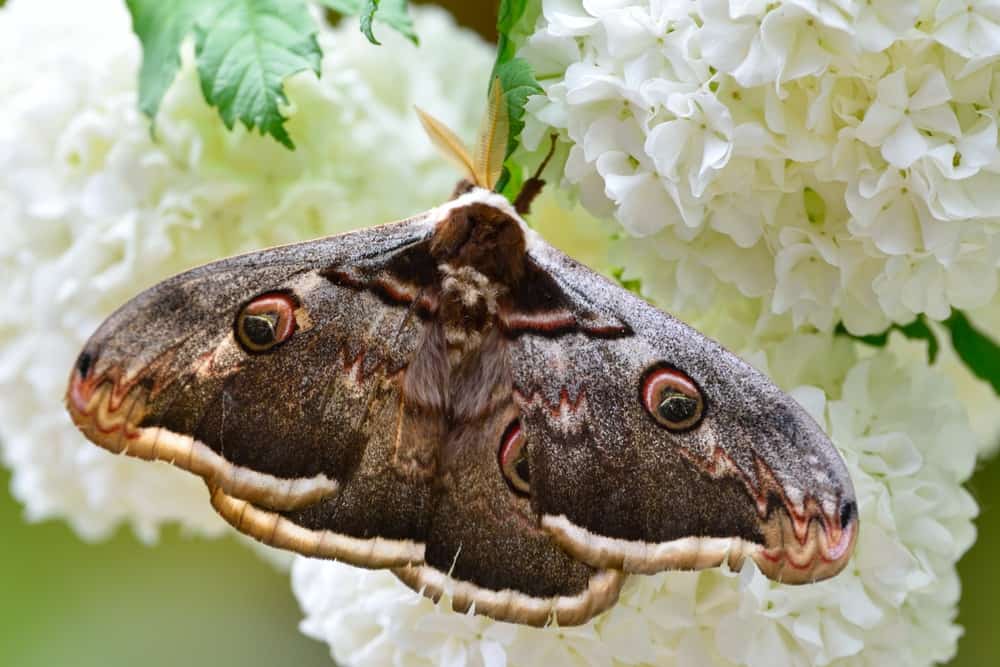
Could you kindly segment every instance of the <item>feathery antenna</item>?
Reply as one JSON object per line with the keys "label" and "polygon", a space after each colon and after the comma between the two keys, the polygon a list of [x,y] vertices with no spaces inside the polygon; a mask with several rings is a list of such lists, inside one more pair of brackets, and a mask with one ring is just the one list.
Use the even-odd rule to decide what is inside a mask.
{"label": "feathery antenna", "polygon": [[462,169],[468,179],[477,185],[481,185],[478,181],[478,177],[476,167],[465,145],[457,135],[444,124],[418,107],[414,107],[426,132],[431,140],[444,156],[453,162]]}
{"label": "feathery antenna", "polygon": [[470,155],[466,146],[458,136],[442,122],[417,107],[415,109],[427,134],[443,155],[461,168],[467,181],[476,186],[491,190],[495,188],[503,169],[509,134],[509,116],[504,93],[499,78],[495,78],[491,87],[488,105],[480,127],[474,155]]}
{"label": "feathery antenna", "polygon": [[504,94],[499,78],[495,78],[491,87],[487,109],[480,127],[474,160],[478,183],[486,189],[493,190],[500,177],[506,153],[509,131],[509,116]]}

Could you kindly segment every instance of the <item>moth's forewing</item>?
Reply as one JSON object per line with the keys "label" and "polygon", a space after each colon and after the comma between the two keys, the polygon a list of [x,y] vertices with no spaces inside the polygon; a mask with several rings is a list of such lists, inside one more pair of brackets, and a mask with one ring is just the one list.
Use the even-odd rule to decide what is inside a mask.
{"label": "moth's forewing", "polygon": [[[402,374],[419,340],[419,323],[405,306],[390,307],[375,293],[338,283],[324,275],[347,264],[362,273],[371,258],[384,258],[427,237],[434,228],[421,218],[317,241],[251,253],[194,269],[147,290],[113,314],[88,341],[71,375],[67,403],[74,420],[93,441],[110,450],[144,458],[166,460],[202,476],[210,487],[270,512],[268,522],[289,521],[314,533],[297,541],[319,554],[383,565],[399,565],[420,560],[431,490],[427,480],[398,479],[385,473],[392,463],[385,457],[398,431]],[[264,312],[266,349],[256,349],[247,338],[259,335],[239,320],[252,303],[283,303],[286,311]],[[363,541],[380,539],[415,543],[384,557]],[[338,547],[339,534],[362,541]],[[263,537],[281,540],[281,530]]]}
{"label": "moth's forewing", "polygon": [[[582,331],[558,337],[522,336],[511,356],[516,388],[533,400],[521,402],[522,417],[531,447],[534,503],[543,523],[566,549],[592,565],[648,574],[665,569],[713,567],[727,560],[735,567],[750,556],[767,576],[789,583],[803,583],[832,576],[845,566],[857,537],[857,508],[854,490],[842,457],[808,413],[765,376],[708,338],[548,247],[538,245],[528,252],[560,283],[577,288],[582,309],[589,303],[610,304],[632,333],[606,340]],[[703,403],[696,423],[670,428],[655,417],[644,391],[647,380],[658,372],[689,378]]]}

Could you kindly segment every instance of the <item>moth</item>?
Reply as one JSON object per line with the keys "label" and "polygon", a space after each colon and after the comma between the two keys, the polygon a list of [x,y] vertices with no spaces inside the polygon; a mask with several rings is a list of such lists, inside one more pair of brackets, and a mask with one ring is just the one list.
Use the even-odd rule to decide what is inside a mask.
{"label": "moth", "polygon": [[540,168],[513,205],[494,191],[506,150],[506,108],[496,87],[474,156],[445,126],[422,114],[430,135],[467,173],[449,202],[400,222],[224,259],[165,280],[126,303],[99,327],[75,361],[66,397],[71,418],[91,441],[112,452],[171,463],[204,478],[213,506],[234,528],[272,546],[370,568],[388,568],[410,587],[437,600],[446,592],[454,609],[530,625],[582,623],[614,605],[626,575],[754,562],[767,577],[793,585],[831,577],[845,567],[858,536],[858,507],[845,463],[821,429],[801,407],[760,373],[719,345],[547,244],[522,218],[541,186]]}

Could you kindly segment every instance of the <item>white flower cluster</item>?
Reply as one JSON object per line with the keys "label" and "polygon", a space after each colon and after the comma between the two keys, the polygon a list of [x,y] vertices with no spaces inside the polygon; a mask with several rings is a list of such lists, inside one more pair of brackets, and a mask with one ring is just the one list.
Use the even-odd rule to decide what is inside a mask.
{"label": "white flower cluster", "polygon": [[923,313],[936,320],[947,317],[951,308],[982,307],[996,292],[1000,221],[1000,158],[996,119],[1000,106],[1000,5],[994,0],[878,0],[540,0],[541,17],[519,52],[534,66],[545,93],[529,100],[525,142],[533,148],[555,127],[571,145],[563,172],[589,210],[601,215],[612,213],[630,234],[647,238],[642,248],[659,260],[661,290],[649,294],[674,306],[709,300],[720,285],[733,285],[745,296],[766,298],[768,313],[791,313],[795,327],[807,324],[828,331],[841,320],[853,334],[874,333]]}
{"label": "white flower cluster", "polygon": [[13,469],[13,490],[32,520],[62,515],[84,536],[101,537],[121,521],[130,521],[140,535],[152,539],[160,522],[173,519],[199,531],[218,531],[222,525],[208,504],[204,485],[195,477],[166,466],[113,456],[86,442],[70,422],[62,403],[70,367],[82,344],[106,315],[140,290],[182,269],[239,252],[400,218],[438,203],[450,193],[457,176],[436,154],[411,109],[417,103],[471,136],[481,112],[484,84],[491,62],[491,48],[436,9],[417,12],[418,29],[426,44],[449,44],[449,48],[420,50],[387,29],[377,59],[354,23],[320,34],[325,53],[322,76],[299,75],[286,82],[291,104],[289,130],[299,149],[291,153],[271,139],[238,128],[229,133],[203,100],[189,56],[156,121],[156,142],[137,108],[137,72],[141,53],[122,0],[14,0],[0,11],[0,275],[4,276],[5,315],[0,321],[0,438],[4,463]]}
{"label": "white flower cluster", "polygon": [[[895,337],[889,347],[863,359],[867,349],[843,338],[822,334],[787,334],[787,326],[761,326],[760,304],[729,289],[716,306],[700,314],[682,313],[694,326],[740,352],[791,392],[824,427],[844,455],[858,495],[861,525],[855,558],[840,576],[812,586],[788,587],[769,581],[750,563],[740,575],[718,570],[630,577],[617,606],[582,627],[538,629],[496,622],[480,616],[455,614],[409,590],[386,571],[364,571],[334,562],[298,558],[293,568],[293,588],[306,614],[302,631],[329,644],[336,662],[345,666],[452,667],[593,667],[713,665],[721,667],[929,665],[952,657],[960,631],[953,622],[960,589],[954,565],[974,541],[976,504],[962,486],[972,472],[978,444],[952,385],[939,371],[928,369],[920,346]],[[541,232],[548,237],[575,229],[569,248],[600,267],[608,244],[585,216],[574,216],[543,201],[534,218]]]}

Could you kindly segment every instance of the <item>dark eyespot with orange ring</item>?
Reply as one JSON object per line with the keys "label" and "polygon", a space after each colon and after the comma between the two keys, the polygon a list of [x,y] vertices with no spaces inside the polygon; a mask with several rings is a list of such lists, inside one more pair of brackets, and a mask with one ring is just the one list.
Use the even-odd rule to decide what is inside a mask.
{"label": "dark eyespot with orange ring", "polygon": [[699,423],[704,413],[704,400],[700,390],[691,378],[677,369],[663,365],[650,368],[644,376],[640,389],[642,403],[647,411],[659,425],[673,431],[684,431],[692,428]]}
{"label": "dark eyespot with orange ring", "polygon": [[505,480],[512,491],[519,495],[526,496],[530,495],[530,467],[525,445],[526,439],[519,420],[514,420],[508,426],[503,434],[498,452],[498,462]]}
{"label": "dark eyespot with orange ring", "polygon": [[295,311],[298,307],[298,303],[292,295],[282,292],[268,292],[258,296],[244,306],[238,314],[234,327],[235,337],[243,349],[251,353],[262,353],[267,352],[289,339],[296,330]]}

